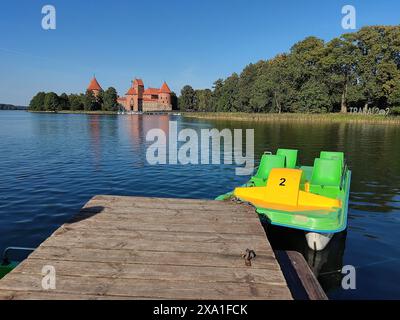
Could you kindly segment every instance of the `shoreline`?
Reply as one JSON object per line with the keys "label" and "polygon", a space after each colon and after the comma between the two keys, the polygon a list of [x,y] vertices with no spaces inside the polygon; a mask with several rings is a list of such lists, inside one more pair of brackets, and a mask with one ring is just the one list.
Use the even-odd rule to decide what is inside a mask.
{"label": "shoreline", "polygon": [[[265,113],[219,112],[192,112],[176,111],[165,112],[165,114],[179,113],[184,117],[208,120],[244,121],[257,122],[319,122],[342,123],[357,123],[380,124],[400,125],[400,117],[392,116],[375,115],[355,114],[349,113],[345,114],[337,113],[318,114],[302,113]],[[36,113],[63,114],[77,114],[100,115],[118,115],[118,111],[89,111],[81,110],[77,111],[65,110],[55,112],[51,111],[40,111],[26,110],[26,112]]]}
{"label": "shoreline", "polygon": [[83,114],[102,115],[116,115],[119,113],[116,111],[100,111],[102,110],[95,111],[91,111],[79,110],[75,111],[67,110],[63,110],[55,112],[53,111],[46,111],[26,110],[27,112],[34,113],[39,113],[58,114]]}
{"label": "shoreline", "polygon": [[182,116],[192,118],[212,120],[244,121],[268,122],[272,121],[293,122],[298,122],[302,121],[307,122],[313,122],[356,123],[387,124],[400,125],[400,117],[390,116],[375,115],[353,114],[349,113],[345,114],[335,113],[320,114],[294,113],[248,113],[208,112],[182,112]]}

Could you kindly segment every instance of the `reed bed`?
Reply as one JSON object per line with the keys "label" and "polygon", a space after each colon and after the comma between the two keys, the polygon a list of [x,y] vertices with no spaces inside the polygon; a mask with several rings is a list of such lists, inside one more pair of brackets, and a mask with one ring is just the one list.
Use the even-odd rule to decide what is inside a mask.
{"label": "reed bed", "polygon": [[380,124],[389,124],[400,125],[400,117],[390,116],[357,114],[351,113],[343,114],[339,113],[317,114],[305,113],[307,114],[293,113],[239,113],[217,112],[183,112],[182,115],[195,118],[204,119],[232,120],[233,121],[279,121],[298,122],[302,121],[307,122],[346,122]]}

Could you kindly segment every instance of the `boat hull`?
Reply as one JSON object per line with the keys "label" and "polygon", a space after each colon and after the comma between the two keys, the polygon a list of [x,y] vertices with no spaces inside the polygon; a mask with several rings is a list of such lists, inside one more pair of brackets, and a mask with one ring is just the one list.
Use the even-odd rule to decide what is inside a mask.
{"label": "boat hull", "polygon": [[308,246],[311,250],[318,251],[324,250],[325,248],[333,237],[335,235],[332,233],[324,233],[306,232],[305,236]]}

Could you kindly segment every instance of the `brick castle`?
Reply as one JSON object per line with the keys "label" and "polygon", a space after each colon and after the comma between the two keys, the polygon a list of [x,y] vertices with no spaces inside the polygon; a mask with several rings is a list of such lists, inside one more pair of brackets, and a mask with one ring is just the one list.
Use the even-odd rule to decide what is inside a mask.
{"label": "brick castle", "polygon": [[[172,111],[171,96],[171,91],[165,81],[160,88],[150,88],[144,89],[144,82],[140,79],[134,79],[131,86],[124,97],[118,97],[117,102],[127,111],[141,112],[154,111]],[[94,76],[86,90],[93,92],[94,96],[98,96],[102,89],[96,78]]]}

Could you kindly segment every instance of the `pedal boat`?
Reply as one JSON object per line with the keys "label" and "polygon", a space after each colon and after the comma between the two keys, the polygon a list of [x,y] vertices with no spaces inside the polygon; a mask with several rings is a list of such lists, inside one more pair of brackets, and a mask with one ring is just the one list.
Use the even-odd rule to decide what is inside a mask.
{"label": "pedal boat", "polygon": [[315,159],[313,166],[297,166],[297,160],[298,150],[286,149],[279,149],[275,155],[269,152],[264,153],[256,174],[244,185],[227,194],[219,196],[216,200],[224,200],[234,197],[244,202],[248,202],[254,206],[258,214],[265,216],[272,225],[304,230],[308,246],[313,250],[319,251],[325,248],[335,233],[341,232],[346,229],[351,176],[351,172],[347,167],[343,153],[322,151],[319,158]]}

